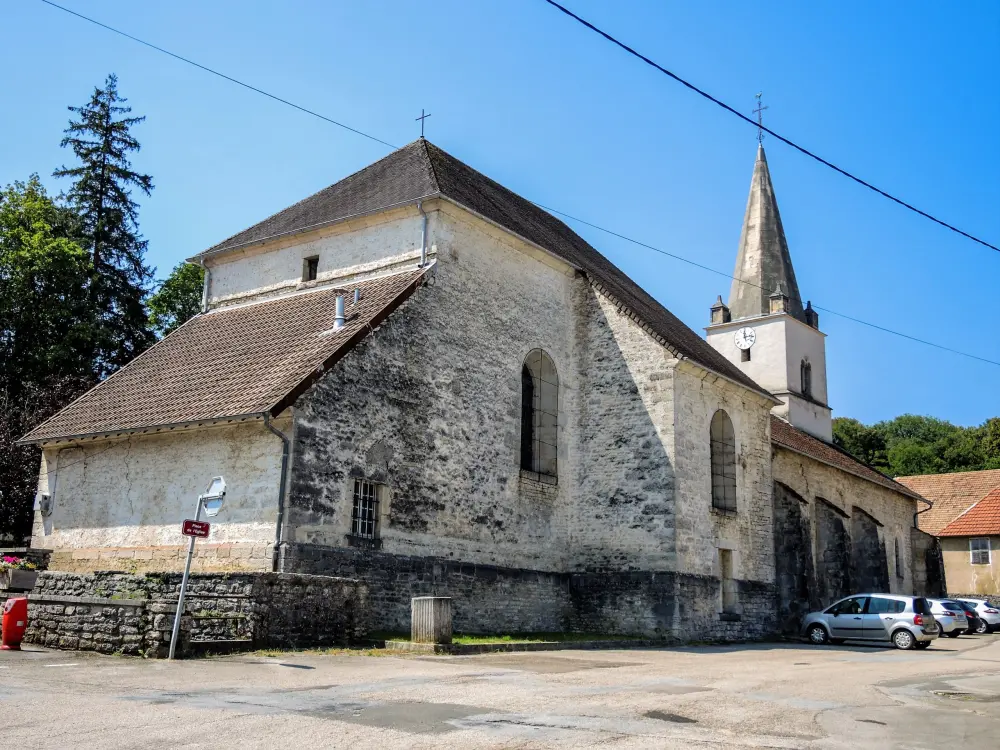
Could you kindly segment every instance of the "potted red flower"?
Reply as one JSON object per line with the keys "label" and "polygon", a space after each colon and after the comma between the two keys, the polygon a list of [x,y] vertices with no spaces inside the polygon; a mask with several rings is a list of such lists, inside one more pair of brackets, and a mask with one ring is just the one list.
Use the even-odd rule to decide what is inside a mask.
{"label": "potted red flower", "polygon": [[17,591],[30,591],[34,586],[38,577],[37,565],[24,558],[4,555],[0,559],[0,590]]}

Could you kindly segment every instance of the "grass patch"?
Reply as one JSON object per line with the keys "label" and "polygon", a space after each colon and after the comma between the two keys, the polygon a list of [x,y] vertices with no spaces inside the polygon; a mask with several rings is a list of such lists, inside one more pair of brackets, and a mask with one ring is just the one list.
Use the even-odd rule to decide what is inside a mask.
{"label": "grass patch", "polygon": [[[641,636],[614,635],[593,633],[541,632],[539,633],[488,634],[453,634],[452,644],[462,645],[477,645],[499,643],[526,643],[559,642],[612,641],[624,641],[641,640]],[[411,637],[407,634],[386,634],[386,640],[409,641]]]}

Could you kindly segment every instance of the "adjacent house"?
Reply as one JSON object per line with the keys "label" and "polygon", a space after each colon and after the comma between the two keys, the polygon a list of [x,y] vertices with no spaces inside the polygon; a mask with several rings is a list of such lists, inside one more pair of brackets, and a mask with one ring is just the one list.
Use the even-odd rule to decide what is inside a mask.
{"label": "adjacent house", "polygon": [[1000,469],[933,475],[899,477],[898,481],[918,492],[932,502],[932,506],[918,515],[917,519],[920,529],[939,537],[949,592],[953,594],[1000,595],[1000,561],[997,556],[1000,551]]}

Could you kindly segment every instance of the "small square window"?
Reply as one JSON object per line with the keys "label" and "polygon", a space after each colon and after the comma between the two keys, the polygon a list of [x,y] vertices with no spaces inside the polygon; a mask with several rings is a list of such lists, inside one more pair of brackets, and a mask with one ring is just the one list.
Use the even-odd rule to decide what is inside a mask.
{"label": "small square window", "polygon": [[303,266],[303,281],[316,281],[318,274],[318,265],[319,259],[317,255],[313,257],[305,258]]}
{"label": "small square window", "polygon": [[973,538],[969,540],[970,558],[971,565],[987,565],[991,564],[991,547],[989,538]]}

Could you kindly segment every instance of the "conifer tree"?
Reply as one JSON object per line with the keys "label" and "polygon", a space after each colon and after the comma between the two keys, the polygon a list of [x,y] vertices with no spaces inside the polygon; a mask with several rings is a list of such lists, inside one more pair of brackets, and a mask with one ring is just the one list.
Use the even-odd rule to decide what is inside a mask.
{"label": "conifer tree", "polygon": [[72,149],[79,162],[76,166],[57,169],[53,176],[71,178],[73,182],[66,197],[81,219],[81,243],[90,254],[92,272],[89,293],[99,321],[94,354],[95,374],[100,378],[127,363],[151,344],[154,338],[148,328],[145,301],[152,279],[152,271],[145,261],[146,242],[138,230],[138,205],[132,195],[134,188],[148,196],[153,188],[152,177],[131,169],[130,154],[141,148],[130,130],[146,118],[130,116],[131,109],[118,94],[116,75],[110,74],[103,87],[95,89],[89,102],[80,107],[68,107],[77,119],[71,119],[61,145]]}

